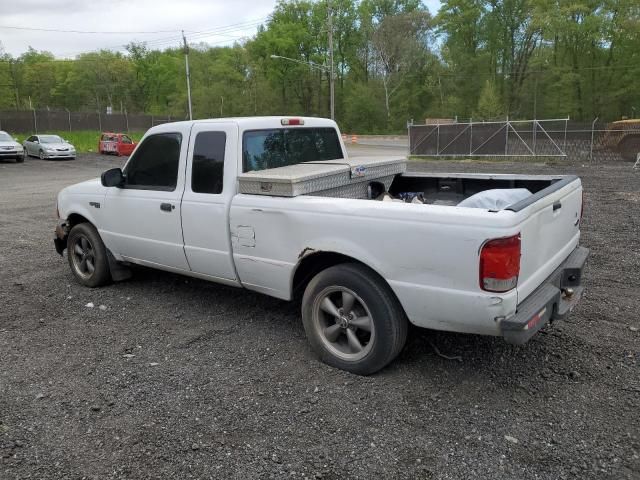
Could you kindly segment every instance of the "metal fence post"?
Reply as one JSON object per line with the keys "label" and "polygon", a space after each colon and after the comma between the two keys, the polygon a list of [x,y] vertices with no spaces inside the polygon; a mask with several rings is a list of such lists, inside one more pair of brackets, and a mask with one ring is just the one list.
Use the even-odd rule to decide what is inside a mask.
{"label": "metal fence post", "polygon": [[565,120],[564,139],[563,150],[566,156],[566,151],[567,133],[569,116],[567,116]]}
{"label": "metal fence post", "polygon": [[439,123],[435,126],[437,126],[436,151],[436,156],[439,156],[439,152],[440,136],[440,125]]}
{"label": "metal fence post", "polygon": [[472,155],[472,151],[473,151],[472,147],[473,131],[473,121],[472,116],[469,120],[470,124],[470,131],[469,150],[469,155]]}
{"label": "metal fence post", "polygon": [[34,130],[36,134],[38,133],[37,126],[37,117],[36,110],[34,109],[32,109],[33,114],[34,126]]}
{"label": "metal fence post", "polygon": [[590,154],[590,160],[592,163],[593,159],[593,147],[594,141],[595,123],[598,121],[599,117],[597,117],[593,120],[592,124],[591,135]]}
{"label": "metal fence post", "polygon": [[537,119],[535,119],[532,121],[533,135],[533,154],[535,157],[536,151],[537,129],[537,125],[538,125]]}
{"label": "metal fence post", "polygon": [[101,117],[100,111],[98,109],[97,113],[98,117],[99,131],[102,132]]}
{"label": "metal fence post", "polygon": [[66,107],[65,109],[68,114],[68,120],[69,130],[71,133],[72,128],[71,121],[71,113]]}
{"label": "metal fence post", "polygon": [[127,133],[130,133],[129,128],[128,115],[126,107],[124,110],[125,121],[126,123],[126,129]]}
{"label": "metal fence post", "polygon": [[510,122],[509,124],[509,118],[507,115],[506,120],[506,125],[505,123],[506,128],[505,145],[505,155],[508,155],[508,151],[509,131]]}

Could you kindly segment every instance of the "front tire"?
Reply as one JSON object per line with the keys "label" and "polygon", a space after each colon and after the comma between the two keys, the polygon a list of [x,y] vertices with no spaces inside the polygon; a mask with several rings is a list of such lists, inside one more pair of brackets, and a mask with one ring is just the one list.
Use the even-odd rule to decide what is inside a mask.
{"label": "front tire", "polygon": [[92,288],[106,285],[111,279],[106,248],[94,226],[88,223],[81,223],[73,227],[69,234],[67,242],[67,254],[69,263],[71,270],[78,282],[85,286]]}
{"label": "front tire", "polygon": [[24,156],[21,156],[16,158],[16,163],[23,163],[24,161]]}
{"label": "front tire", "polygon": [[349,263],[328,268],[315,276],[306,288],[302,303],[302,314],[305,331],[310,344],[322,361],[334,367],[361,375],[368,375],[374,373],[388,365],[401,351],[406,341],[408,323],[403,310],[397,299],[385,281],[374,272],[362,265]]}
{"label": "front tire", "polygon": [[48,157],[46,157],[44,152],[43,150],[39,150],[39,158],[42,160],[44,160]]}

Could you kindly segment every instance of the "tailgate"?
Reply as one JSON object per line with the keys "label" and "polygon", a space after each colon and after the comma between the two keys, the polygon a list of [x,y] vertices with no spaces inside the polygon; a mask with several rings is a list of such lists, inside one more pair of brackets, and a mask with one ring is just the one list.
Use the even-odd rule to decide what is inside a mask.
{"label": "tailgate", "polygon": [[[521,228],[521,264],[517,290],[519,304],[528,297],[569,255],[574,250],[578,243],[580,232],[579,227],[582,204],[582,187],[579,177],[566,177],[535,195],[534,201],[528,205],[520,205],[519,211],[527,214]],[[512,207],[518,208],[518,203]]]}

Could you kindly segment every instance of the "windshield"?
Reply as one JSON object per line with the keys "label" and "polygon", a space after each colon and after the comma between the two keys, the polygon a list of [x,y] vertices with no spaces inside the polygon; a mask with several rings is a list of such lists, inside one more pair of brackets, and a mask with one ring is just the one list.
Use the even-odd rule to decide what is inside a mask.
{"label": "windshield", "polygon": [[63,142],[62,138],[56,135],[43,135],[39,137],[40,142],[43,143],[63,143]]}
{"label": "windshield", "polygon": [[334,128],[302,128],[286,129],[282,128],[250,131],[244,132],[243,143],[243,168],[245,172],[281,167],[305,162],[341,159],[343,156],[337,132]]}
{"label": "windshield", "polygon": [[9,134],[2,132],[0,132],[0,141],[14,141],[14,140]]}

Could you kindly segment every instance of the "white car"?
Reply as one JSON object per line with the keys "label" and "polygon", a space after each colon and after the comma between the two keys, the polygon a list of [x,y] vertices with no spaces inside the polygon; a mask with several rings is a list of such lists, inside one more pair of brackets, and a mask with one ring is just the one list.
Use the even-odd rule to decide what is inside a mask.
{"label": "white car", "polygon": [[61,159],[75,159],[76,155],[75,147],[64,139],[57,135],[31,135],[23,144],[26,156],[36,156],[43,160],[56,158]]}
{"label": "white car", "polygon": [[0,131],[0,160],[5,159],[15,159],[16,163],[20,163],[24,162],[24,153],[23,146],[12,137],[11,135],[4,131]]}
{"label": "white car", "polygon": [[[335,122],[316,118],[263,117],[190,121],[159,125],[149,130],[123,168],[107,170],[102,177],[64,188],[57,197],[58,223],[54,245],[61,256],[66,248],[72,273],[83,286],[96,287],[129,277],[127,265],[136,264],[252,290],[289,301],[302,294],[302,320],[311,345],[325,363],[359,374],[371,374],[391,362],[405,344],[408,323],[431,329],[501,336],[509,343],[524,343],[549,321],[565,317],[582,295],[581,276],[589,250],[579,246],[582,199],[582,183],[576,176],[394,173],[399,163],[348,157]],[[525,192],[517,201],[500,205],[500,198]]]}

